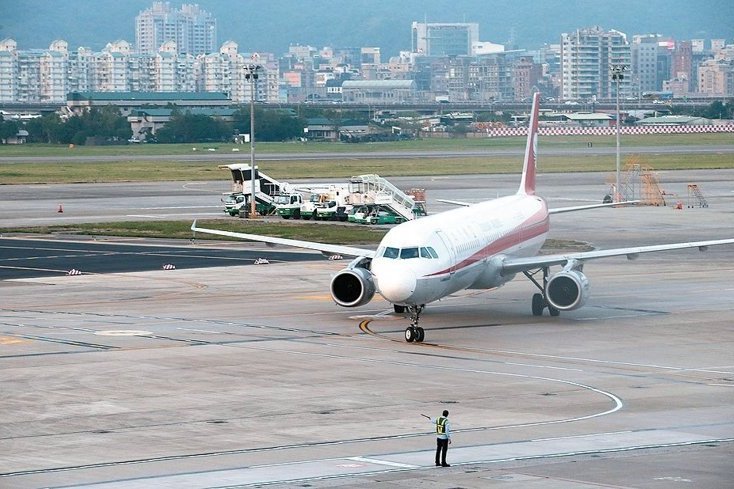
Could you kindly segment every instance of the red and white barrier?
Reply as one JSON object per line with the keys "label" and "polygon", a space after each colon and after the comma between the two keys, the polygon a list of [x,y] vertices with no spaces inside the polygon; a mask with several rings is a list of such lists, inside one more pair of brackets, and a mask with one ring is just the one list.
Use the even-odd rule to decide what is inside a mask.
{"label": "red and white barrier", "polygon": [[[720,125],[692,125],[670,126],[626,126],[620,127],[620,135],[678,134],[719,133],[734,133],[734,124],[722,124]],[[594,135],[599,136],[612,136],[617,134],[615,126],[605,127],[565,127],[555,126],[539,128],[539,135],[544,136]],[[488,129],[486,133],[487,137],[518,137],[527,135],[527,127],[501,127]]]}

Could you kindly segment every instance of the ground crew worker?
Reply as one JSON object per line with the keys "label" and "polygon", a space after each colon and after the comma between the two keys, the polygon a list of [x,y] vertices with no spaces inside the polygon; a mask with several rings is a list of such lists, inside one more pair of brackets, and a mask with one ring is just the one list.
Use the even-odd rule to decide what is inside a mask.
{"label": "ground crew worker", "polygon": [[439,418],[434,419],[424,414],[421,415],[428,419],[435,426],[437,439],[437,445],[435,459],[435,466],[450,467],[446,460],[448,445],[451,444],[451,437],[450,424],[448,420],[449,411],[445,409]]}

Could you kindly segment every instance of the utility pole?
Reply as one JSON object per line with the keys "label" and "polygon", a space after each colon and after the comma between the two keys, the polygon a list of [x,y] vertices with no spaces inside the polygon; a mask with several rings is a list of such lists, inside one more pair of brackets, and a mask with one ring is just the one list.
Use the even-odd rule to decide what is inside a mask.
{"label": "utility pole", "polygon": [[620,150],[620,110],[619,101],[620,83],[624,78],[624,73],[627,69],[627,65],[611,65],[612,76],[612,80],[616,82],[616,176],[615,191],[613,201],[616,202],[621,202],[620,185],[620,167],[621,163]]}
{"label": "utility pole", "polygon": [[254,129],[255,125],[254,110],[254,104],[256,91],[255,86],[259,76],[258,72],[263,68],[259,65],[253,64],[249,64],[244,67],[245,73],[245,78],[250,84],[251,89],[250,92],[250,167],[251,173],[250,177],[251,183],[251,197],[250,216],[253,217],[256,215],[256,197],[255,170],[255,134]]}

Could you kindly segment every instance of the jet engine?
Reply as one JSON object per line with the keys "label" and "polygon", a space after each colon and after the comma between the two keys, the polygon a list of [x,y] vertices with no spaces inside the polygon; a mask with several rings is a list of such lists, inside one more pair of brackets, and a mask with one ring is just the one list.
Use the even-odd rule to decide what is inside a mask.
{"label": "jet engine", "polygon": [[338,272],[331,280],[330,289],[333,300],[339,305],[345,307],[357,307],[368,303],[374,296],[376,289],[372,273],[367,268],[361,267],[348,267]]}
{"label": "jet engine", "polygon": [[581,271],[572,269],[564,269],[551,277],[548,281],[546,287],[546,297],[549,303],[558,310],[573,310],[583,306],[587,299],[589,294],[589,282],[587,278]]}

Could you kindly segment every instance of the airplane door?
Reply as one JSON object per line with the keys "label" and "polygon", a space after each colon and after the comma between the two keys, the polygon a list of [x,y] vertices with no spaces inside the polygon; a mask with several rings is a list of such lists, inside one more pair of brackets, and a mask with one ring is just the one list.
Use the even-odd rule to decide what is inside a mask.
{"label": "airplane door", "polygon": [[439,230],[435,232],[441,240],[447,253],[448,253],[447,259],[449,260],[449,276],[443,280],[450,280],[454,275],[456,271],[457,261],[456,255],[456,251],[450,238],[442,231]]}

